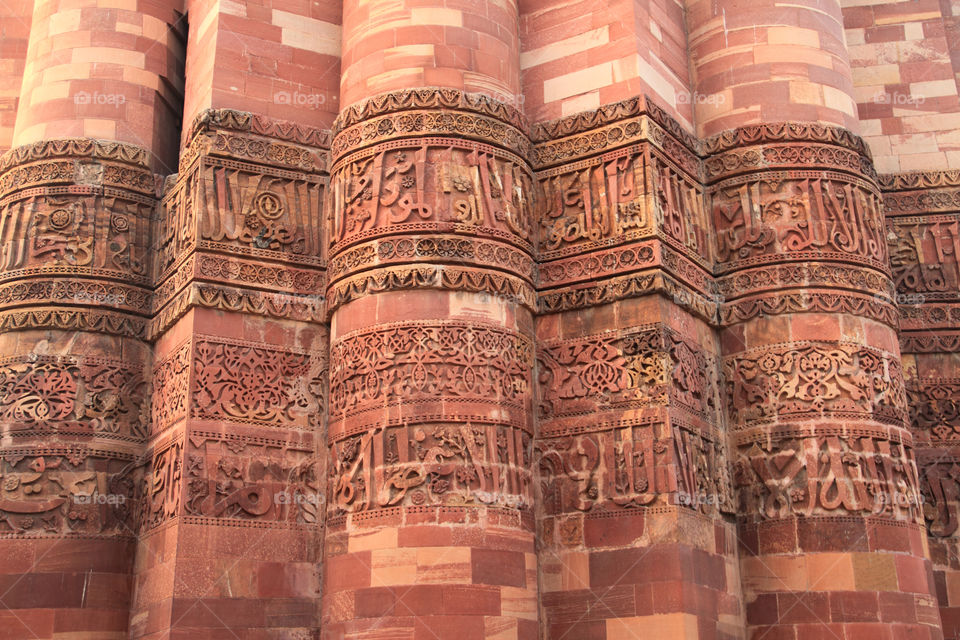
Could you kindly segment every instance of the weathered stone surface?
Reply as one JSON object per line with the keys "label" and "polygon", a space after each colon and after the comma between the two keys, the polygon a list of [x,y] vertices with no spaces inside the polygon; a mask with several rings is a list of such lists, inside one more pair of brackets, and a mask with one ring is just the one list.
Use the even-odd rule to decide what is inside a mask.
{"label": "weathered stone surface", "polygon": [[309,640],[615,640],[641,638],[943,638],[960,634],[960,166],[957,135],[960,30],[947,4],[719,2],[373,0],[296,4],[39,0],[8,3],[0,22],[0,281],[0,639],[221,638]]}

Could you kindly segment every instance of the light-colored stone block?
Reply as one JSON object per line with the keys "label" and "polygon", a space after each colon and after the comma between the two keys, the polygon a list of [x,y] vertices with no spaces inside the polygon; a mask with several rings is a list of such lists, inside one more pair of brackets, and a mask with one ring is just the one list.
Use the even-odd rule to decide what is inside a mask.
{"label": "light-colored stone block", "polygon": [[459,27],[463,25],[463,19],[462,12],[455,9],[435,7],[416,7],[411,9],[410,14],[410,20],[413,25],[431,25],[454,26]]}
{"label": "light-colored stone block", "polygon": [[398,529],[395,527],[384,527],[371,531],[359,530],[352,533],[349,540],[348,549],[349,553],[378,549],[395,549],[398,545]]}
{"label": "light-colored stone block", "polygon": [[675,613],[658,615],[617,618],[607,619],[606,624],[606,640],[612,640],[689,640],[698,640],[698,625],[696,616],[685,613]]}
{"label": "light-colored stone block", "polygon": [[525,69],[563,58],[607,44],[609,40],[609,26],[604,26],[532,50],[520,53],[520,68]]}

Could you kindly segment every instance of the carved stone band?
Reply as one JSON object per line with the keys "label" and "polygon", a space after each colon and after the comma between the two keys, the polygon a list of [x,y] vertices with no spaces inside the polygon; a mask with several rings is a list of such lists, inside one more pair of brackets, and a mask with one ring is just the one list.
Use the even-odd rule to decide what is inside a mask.
{"label": "carved stone band", "polygon": [[487,145],[473,144],[460,139],[424,138],[380,144],[347,157],[334,166],[331,177],[330,224],[328,239],[331,259],[350,246],[378,236],[427,232],[461,233],[473,237],[479,235],[502,240],[532,253],[533,177],[525,162],[519,157]]}
{"label": "carved stone band", "polygon": [[529,338],[498,326],[456,321],[398,323],[352,333],[332,341],[330,355],[330,438],[338,440],[386,417],[396,417],[418,422],[430,413],[444,413],[451,420],[471,421],[470,414],[478,405],[495,407],[504,424],[514,424],[528,430],[531,400],[530,374],[533,362],[533,345]]}
{"label": "carved stone band", "polygon": [[[145,149],[127,144],[86,139],[66,139],[45,141],[10,150],[0,158],[0,199],[15,191],[37,186],[60,184],[69,185],[88,185],[95,188],[110,186],[134,192],[143,196],[157,197],[159,178],[150,171],[150,155]],[[65,189],[64,194],[73,192]]]}

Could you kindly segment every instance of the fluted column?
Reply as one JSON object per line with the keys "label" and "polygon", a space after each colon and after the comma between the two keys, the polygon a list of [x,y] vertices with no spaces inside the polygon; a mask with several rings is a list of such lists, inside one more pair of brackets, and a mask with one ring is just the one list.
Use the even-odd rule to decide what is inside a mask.
{"label": "fluted column", "polygon": [[324,322],[324,253],[321,239],[329,141],[328,125],[336,111],[339,53],[339,7],[334,3],[277,3],[272,9],[255,2],[190,1],[183,132],[177,175],[167,178],[155,232],[155,291],[151,335],[155,340],[153,411],[147,451],[149,496],[137,552],[130,634],[132,638],[308,637],[317,629],[325,470],[325,397],[328,335]]}
{"label": "fluted column", "polygon": [[118,12],[111,3],[77,3],[54,1],[35,3],[12,151],[0,159],[0,291],[0,350],[2,457],[2,549],[4,630],[11,637],[52,638],[75,634],[118,639],[127,637],[133,553],[143,492],[141,463],[149,426],[151,349],[147,342],[151,279],[150,236],[159,180],[154,172],[167,167],[172,149],[161,132],[179,112],[176,88],[183,51],[174,3],[139,3],[136,12]]}
{"label": "fluted column", "polygon": [[745,3],[726,1],[691,0],[686,4],[690,59],[693,66],[692,101],[698,136],[706,137],[744,125],[774,122],[816,122],[835,125],[857,132],[859,127],[848,53],[846,49],[840,4],[832,0],[817,1],[807,6],[780,6],[773,0]]}
{"label": "fluted column", "polygon": [[49,140],[80,137],[122,142],[150,151],[149,163],[159,172],[168,173],[174,171],[183,95],[183,68],[186,32],[182,2],[137,2],[133,11],[119,11],[109,2],[86,3],[67,0],[42,0],[35,3],[23,83],[12,147]]}
{"label": "fluted column", "polygon": [[960,259],[956,204],[960,178],[950,171],[928,171],[920,173],[887,175],[880,178],[884,188],[887,232],[893,276],[900,313],[900,341],[912,433],[914,437],[930,551],[944,637],[951,638],[960,633],[960,592],[956,589],[960,576],[957,558],[960,550],[960,476],[956,472],[960,454],[960,369],[956,356],[960,340]]}
{"label": "fluted column", "polygon": [[844,48],[839,3],[784,7],[772,3],[698,2],[689,5],[689,28],[695,67],[698,128],[705,139],[705,173],[716,240],[718,284],[724,299],[720,314],[727,416],[735,462],[741,560],[748,634],[803,638],[818,634],[914,634],[920,637],[942,637],[932,592],[912,436],[907,428],[903,377],[879,189],[867,148],[850,130],[856,127],[848,60]]}
{"label": "fluted column", "polygon": [[0,30],[4,35],[5,50],[0,54],[0,106],[0,153],[10,149],[22,85],[22,79],[32,16],[33,2],[29,0],[18,0],[14,2],[5,3],[0,9]]}
{"label": "fluted column", "polygon": [[633,98],[599,110],[535,125],[538,194],[539,312],[537,319],[538,515],[542,637],[557,640],[574,637],[595,639],[701,637],[736,637],[743,625],[726,429],[720,398],[719,343],[715,329],[717,291],[711,276],[713,256],[700,176],[697,140],[650,99]]}
{"label": "fluted column", "polygon": [[[372,632],[428,638],[496,637],[537,638],[536,568],[531,494],[532,424],[532,281],[529,146],[520,114],[494,98],[517,91],[516,5],[512,2],[348,2],[344,3],[343,111],[337,120],[332,152],[328,306],[332,310],[329,432],[331,475],[324,555],[323,638],[360,638]],[[427,85],[437,88],[381,92]]]}

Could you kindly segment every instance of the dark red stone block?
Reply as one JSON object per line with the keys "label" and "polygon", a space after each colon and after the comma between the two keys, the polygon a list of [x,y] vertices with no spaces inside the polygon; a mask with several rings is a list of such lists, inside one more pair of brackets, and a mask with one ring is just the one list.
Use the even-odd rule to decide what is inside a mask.
{"label": "dark red stone block", "polygon": [[501,585],[505,586],[522,587],[526,585],[525,557],[522,553],[516,552],[475,548],[471,552],[472,580],[474,584]]}

